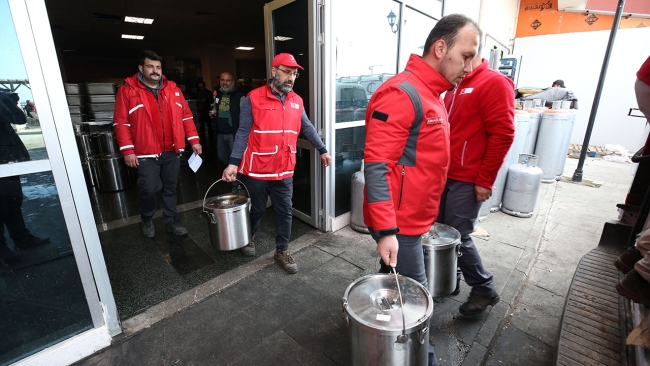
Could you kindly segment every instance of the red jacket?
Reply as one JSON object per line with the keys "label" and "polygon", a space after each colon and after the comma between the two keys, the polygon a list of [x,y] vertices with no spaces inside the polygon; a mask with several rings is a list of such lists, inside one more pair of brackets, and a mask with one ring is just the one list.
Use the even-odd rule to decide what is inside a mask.
{"label": "red jacket", "polygon": [[[164,150],[164,142],[159,132],[164,128],[154,125],[154,120],[170,123],[173,139],[174,151],[178,153],[184,151],[186,145],[185,138],[193,145],[199,143],[199,138],[194,123],[192,114],[181,91],[174,82],[167,80],[163,75],[163,83],[158,93],[158,104],[163,107],[163,111],[159,110],[153,110],[147,100],[148,94],[152,92],[138,79],[138,72],[133,76],[125,79],[125,84],[119,88],[116,99],[113,123],[117,142],[123,155],[134,154],[138,157],[158,157]],[[152,113],[156,113],[155,119],[152,118]]]}
{"label": "red jacket", "polygon": [[248,139],[247,146],[240,164],[239,171],[243,174],[259,180],[281,180],[293,176],[296,162],[297,140],[301,130],[301,119],[303,108],[302,98],[292,91],[286,94],[284,105],[271,91],[268,85],[252,90],[249,94],[252,109],[253,123]]}
{"label": "red jacket", "polygon": [[491,189],[500,168],[514,139],[514,100],[515,96],[513,82],[498,71],[490,69],[487,60],[483,59],[482,64],[465,77],[452,92],[448,92],[445,97],[445,104],[449,114],[451,153],[451,160],[448,177],[455,180],[473,183],[485,188]]}
{"label": "red jacket", "polygon": [[393,233],[399,229],[399,233],[405,235],[420,235],[427,232],[437,217],[440,198],[446,182],[449,159],[449,129],[447,117],[440,94],[453,86],[419,56],[412,54],[406,66],[406,70],[383,83],[371,98],[366,114],[366,135],[364,157],[365,194],[364,199],[364,218],[366,225],[380,232],[380,235]]}

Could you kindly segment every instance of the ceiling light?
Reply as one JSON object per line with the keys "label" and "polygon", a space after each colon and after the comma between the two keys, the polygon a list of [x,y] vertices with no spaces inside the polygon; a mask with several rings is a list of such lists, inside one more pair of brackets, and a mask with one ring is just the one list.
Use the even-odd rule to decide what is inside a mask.
{"label": "ceiling light", "polygon": [[287,41],[293,39],[292,37],[280,36],[276,36],[275,35],[274,40],[279,41]]}
{"label": "ceiling light", "polygon": [[124,21],[127,22],[143,24],[152,24],[154,20],[154,19],[147,18],[143,18],[130,16],[125,16]]}
{"label": "ceiling light", "polygon": [[240,46],[240,47],[235,48],[238,50],[248,50],[246,51],[252,50],[255,48],[253,47]]}
{"label": "ceiling light", "polygon": [[122,38],[126,39],[130,39],[143,40],[144,36],[140,35],[134,35],[122,34]]}

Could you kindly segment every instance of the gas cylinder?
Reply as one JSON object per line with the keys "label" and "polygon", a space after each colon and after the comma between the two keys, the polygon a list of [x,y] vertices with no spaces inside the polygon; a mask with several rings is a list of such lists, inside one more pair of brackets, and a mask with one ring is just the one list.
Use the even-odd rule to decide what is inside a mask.
{"label": "gas cylinder", "polygon": [[518,163],[510,166],[508,172],[501,210],[509,215],[526,218],[532,216],[535,208],[537,199],[541,184],[542,174],[542,170],[537,166],[538,156],[530,154],[520,154]]}
{"label": "gas cylinder", "polygon": [[536,144],[540,121],[542,113],[539,109],[534,107],[534,104],[532,100],[526,100],[524,106],[524,110],[530,114],[530,125],[529,132],[527,136],[524,144],[523,153],[530,154],[534,154],[535,144]]}
{"label": "gas cylinder", "polygon": [[[550,183],[555,182],[559,168],[560,154],[565,160],[568,148],[568,140],[566,134],[570,138],[570,128],[572,129],[571,119],[572,115],[568,110],[556,109],[549,109],[542,114],[537,141],[534,154],[538,156],[538,166],[543,170],[542,183]],[[567,146],[564,145],[567,140]]]}
{"label": "gas cylinder", "polygon": [[365,181],[364,172],[364,164],[362,159],[360,170],[353,174],[351,180],[351,208],[350,225],[353,230],[364,233],[370,233],[364,222],[363,211],[363,205]]}

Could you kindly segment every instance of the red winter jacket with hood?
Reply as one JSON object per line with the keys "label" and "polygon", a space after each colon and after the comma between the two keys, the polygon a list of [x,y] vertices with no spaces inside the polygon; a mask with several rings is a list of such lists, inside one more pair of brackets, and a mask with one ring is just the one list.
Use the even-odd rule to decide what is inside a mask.
{"label": "red winter jacket with hood", "polygon": [[[151,103],[150,98],[154,95],[138,78],[138,73],[126,79],[125,83],[117,92],[114,115],[113,124],[117,142],[123,155],[135,154],[138,158],[149,157],[158,157],[165,151],[174,151],[178,153],[184,151],[186,145],[185,138],[193,145],[199,143],[199,137],[194,123],[192,114],[181,91],[174,82],[162,77],[162,85],[158,92],[157,104]],[[173,145],[172,149],[164,145],[166,141],[171,141]],[[165,136],[163,132],[171,131],[173,137]],[[163,126],[156,125],[160,123],[171,125]]]}
{"label": "red winter jacket with hood", "polygon": [[466,75],[453,91],[448,92],[445,96],[445,105],[449,115],[451,151],[451,160],[449,169],[448,178],[464,182],[473,183],[484,188],[491,189],[500,168],[514,139],[514,100],[515,96],[513,81],[497,71],[490,69],[487,60],[483,59],[482,64]]}
{"label": "red winter jacket with hood", "polygon": [[447,117],[440,94],[453,86],[419,56],[411,55],[405,71],[389,79],[374,93],[367,108],[366,117],[365,166],[364,222],[383,236],[398,232],[403,235],[420,235],[427,232],[437,217],[441,195],[445,185],[449,160],[449,129]]}

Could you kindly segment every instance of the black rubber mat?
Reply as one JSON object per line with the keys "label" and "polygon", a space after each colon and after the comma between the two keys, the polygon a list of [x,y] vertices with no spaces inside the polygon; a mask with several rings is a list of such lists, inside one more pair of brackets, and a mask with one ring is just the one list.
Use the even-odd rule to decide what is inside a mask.
{"label": "black rubber mat", "polygon": [[583,256],[575,272],[566,301],[558,343],[556,365],[627,365],[628,357],[625,345],[625,338],[627,334],[626,300],[616,292],[615,286],[619,279],[619,273],[612,263],[619,255],[598,247]]}

